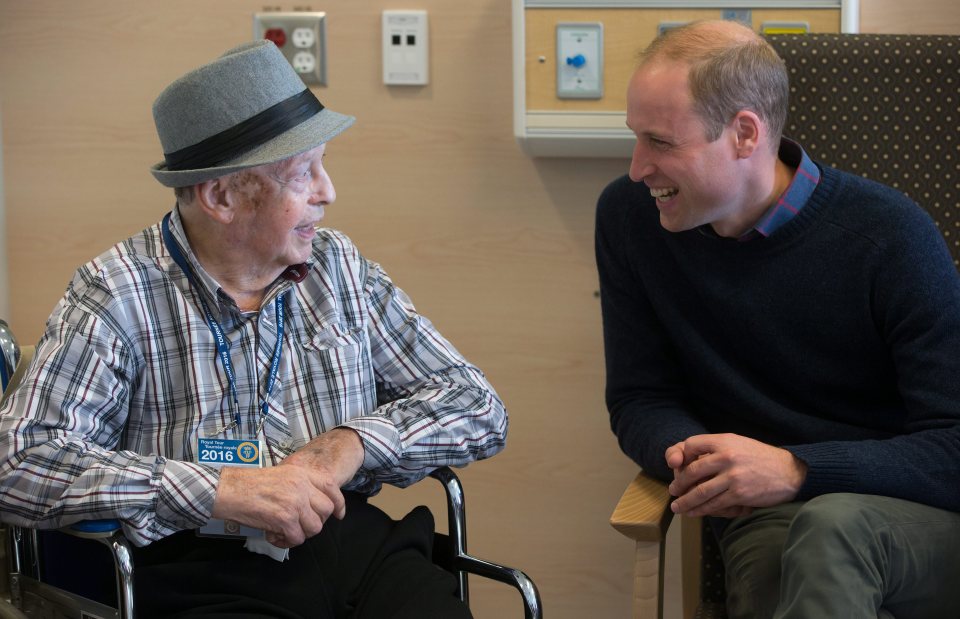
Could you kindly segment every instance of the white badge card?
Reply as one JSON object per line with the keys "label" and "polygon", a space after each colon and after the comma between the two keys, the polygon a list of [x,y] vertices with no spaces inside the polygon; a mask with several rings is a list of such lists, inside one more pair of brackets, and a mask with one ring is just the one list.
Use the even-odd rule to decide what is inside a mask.
{"label": "white badge card", "polygon": [[[198,437],[197,460],[200,464],[210,465],[219,468],[225,466],[237,466],[258,468],[262,466],[262,456],[261,441],[257,439],[231,439]],[[196,531],[199,535],[219,537],[264,537],[264,531],[242,525],[233,521],[218,519],[212,519]]]}

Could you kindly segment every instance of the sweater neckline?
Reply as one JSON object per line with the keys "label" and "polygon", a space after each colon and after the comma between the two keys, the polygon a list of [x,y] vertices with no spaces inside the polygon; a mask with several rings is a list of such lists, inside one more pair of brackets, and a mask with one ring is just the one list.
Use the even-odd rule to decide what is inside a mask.
{"label": "sweater neckline", "polygon": [[[726,238],[705,234],[698,229],[689,230],[683,233],[686,241],[711,250],[746,255],[764,254],[778,251],[790,245],[808,230],[822,222],[825,209],[831,204],[842,182],[841,175],[834,169],[815,162],[821,173],[820,181],[810,196],[806,205],[792,218],[781,226],[770,237],[760,237],[744,242],[731,238]],[[663,233],[671,236],[676,235],[661,228]]]}

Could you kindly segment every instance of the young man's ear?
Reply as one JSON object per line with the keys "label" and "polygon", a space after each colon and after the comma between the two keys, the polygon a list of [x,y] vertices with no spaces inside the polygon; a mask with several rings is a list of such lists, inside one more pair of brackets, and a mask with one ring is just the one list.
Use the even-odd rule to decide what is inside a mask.
{"label": "young man's ear", "polygon": [[219,223],[229,223],[233,218],[235,213],[232,207],[228,189],[228,177],[223,177],[198,183],[194,188],[196,196],[194,201],[200,211]]}
{"label": "young man's ear", "polygon": [[751,111],[747,110],[742,110],[735,115],[732,123],[736,138],[736,150],[738,158],[748,158],[755,152],[759,145],[762,135],[764,127],[758,115]]}

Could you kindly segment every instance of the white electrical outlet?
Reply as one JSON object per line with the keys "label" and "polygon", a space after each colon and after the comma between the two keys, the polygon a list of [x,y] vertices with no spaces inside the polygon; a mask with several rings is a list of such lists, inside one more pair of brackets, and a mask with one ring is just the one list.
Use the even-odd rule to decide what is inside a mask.
{"label": "white electrical outlet", "polygon": [[253,34],[255,39],[268,39],[275,43],[306,84],[323,86],[327,84],[326,66],[325,35],[326,20],[324,12],[267,12],[253,14]]}
{"label": "white electrical outlet", "polygon": [[294,69],[300,74],[310,74],[316,70],[316,58],[313,53],[306,51],[300,51],[295,54],[291,60],[291,63]]}
{"label": "white electrical outlet", "polygon": [[429,58],[427,12],[423,10],[384,10],[382,17],[383,82],[388,85],[426,85],[429,80],[428,62]]}
{"label": "white electrical outlet", "polygon": [[295,48],[308,48],[313,46],[316,41],[316,35],[314,29],[307,27],[298,27],[293,30],[291,37],[291,40]]}

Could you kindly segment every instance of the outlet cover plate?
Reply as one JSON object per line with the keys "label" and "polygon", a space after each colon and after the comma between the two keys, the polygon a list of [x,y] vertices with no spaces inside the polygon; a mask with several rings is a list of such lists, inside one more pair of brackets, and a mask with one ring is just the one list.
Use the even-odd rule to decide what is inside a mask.
{"label": "outlet cover plate", "polygon": [[278,12],[255,13],[253,17],[253,35],[255,40],[266,38],[273,41],[308,86],[327,86],[326,54],[325,50],[326,28],[325,12]]}
{"label": "outlet cover plate", "polygon": [[425,10],[383,10],[382,15],[382,30],[383,82],[387,85],[400,85],[415,86],[429,84],[429,40],[428,15]]}
{"label": "outlet cover plate", "polygon": [[557,43],[557,74],[556,89],[557,97],[561,99],[571,98],[578,99],[600,99],[603,95],[603,56],[603,26],[602,22],[580,23],[561,22],[556,25]]}

